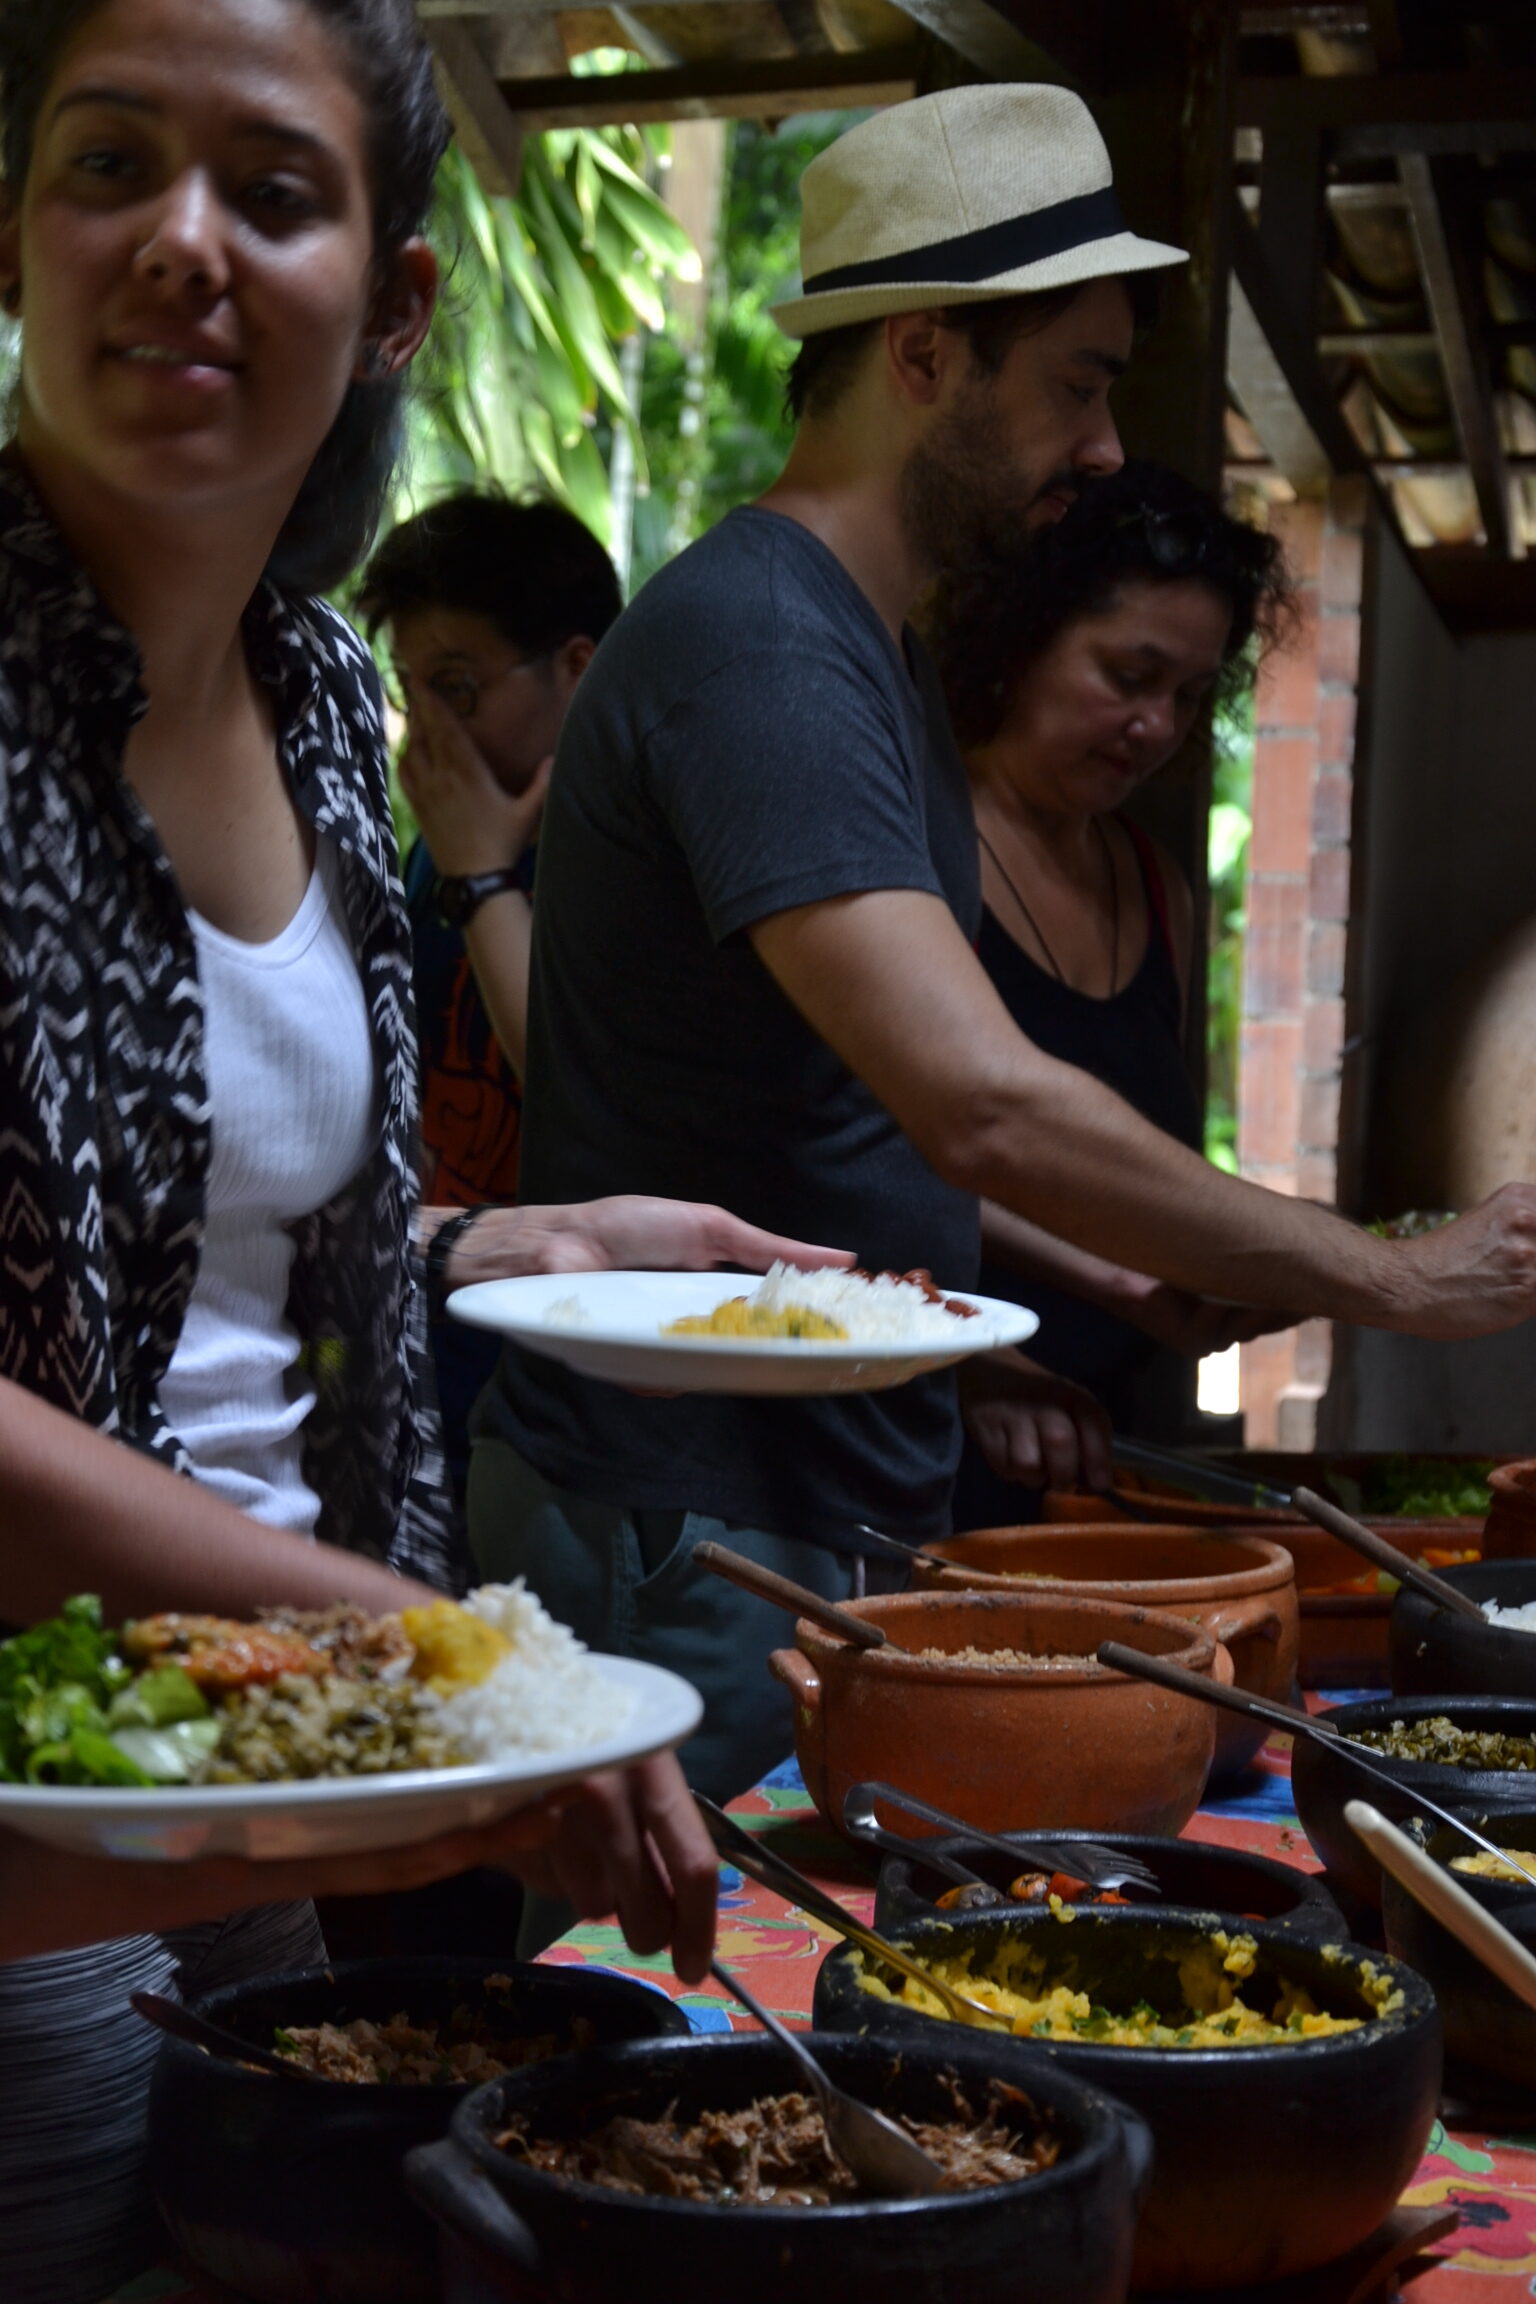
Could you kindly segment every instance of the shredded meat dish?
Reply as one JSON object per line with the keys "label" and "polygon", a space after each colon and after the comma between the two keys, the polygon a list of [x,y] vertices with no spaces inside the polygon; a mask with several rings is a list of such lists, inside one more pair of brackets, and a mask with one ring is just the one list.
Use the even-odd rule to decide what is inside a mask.
{"label": "shredded meat dish", "polygon": [[520,2067],[590,2045],[594,2034],[585,2019],[576,2019],[567,2038],[550,2033],[509,2037],[492,2010],[456,2009],[448,2023],[414,2024],[402,2013],[383,2023],[361,2018],[342,2024],[278,2028],[273,2044],[300,2067],[325,2079],[359,2084],[476,2086]]}
{"label": "shredded meat dish", "polygon": [[326,1670],[345,1677],[375,1677],[391,1666],[403,1673],[413,1657],[413,1644],[398,1614],[375,1618],[357,1606],[339,1603],[324,1611],[305,1611],[276,1607],[260,1610],[260,1622],[274,1632],[293,1633],[327,1658]]}
{"label": "shredded meat dish", "polygon": [[[618,2116],[583,2137],[554,2140],[530,2137],[525,2120],[517,2120],[495,2139],[501,2148],[546,2173],[635,2195],[655,2195],[715,2205],[804,2207],[848,2204],[870,2197],[831,2150],[819,2105],[799,2092],[760,2099],[734,2112],[706,2112],[684,2126],[671,2110],[657,2121]],[[955,2119],[928,2123],[897,2114],[898,2122],[944,2169],[944,2190],[959,2191],[1019,2181],[1051,2167],[1059,2155],[1059,2142],[1041,2129],[1026,2096],[1002,2083],[992,2082],[986,2113],[979,2119],[951,2080]],[[1022,2122],[1031,2130],[1027,2138],[1016,2132]]]}

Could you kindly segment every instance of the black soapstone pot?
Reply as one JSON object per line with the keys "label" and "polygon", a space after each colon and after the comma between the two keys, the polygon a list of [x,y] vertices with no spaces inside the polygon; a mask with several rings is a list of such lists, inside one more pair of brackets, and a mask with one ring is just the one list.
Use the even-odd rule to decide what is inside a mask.
{"label": "black soapstone pot", "polygon": [[[1484,1694],[1521,1698],[1536,1706],[1536,1634],[1477,1622],[1440,1607],[1405,1584],[1395,1596],[1389,1622],[1389,1657],[1392,1688],[1401,1694]],[[1536,1602],[1536,1560],[1464,1563],[1438,1570],[1437,1575],[1481,1604],[1491,1600],[1508,1609]]]}

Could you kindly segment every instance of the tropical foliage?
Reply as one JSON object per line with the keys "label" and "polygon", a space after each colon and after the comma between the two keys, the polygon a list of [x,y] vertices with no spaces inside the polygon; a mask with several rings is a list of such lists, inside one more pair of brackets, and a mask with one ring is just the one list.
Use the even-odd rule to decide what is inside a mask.
{"label": "tropical foliage", "polygon": [[620,363],[619,345],[638,329],[665,329],[664,281],[699,277],[698,253],[648,181],[657,156],[657,140],[630,129],[558,131],[528,142],[517,197],[486,196],[458,148],[450,150],[440,173],[434,237],[447,265],[447,284],[426,350],[412,417],[411,451],[401,512],[452,485],[494,482],[514,492],[537,487],[567,504],[608,544],[612,543],[610,476],[603,449],[619,433],[627,437],[639,476],[646,472],[643,432]]}
{"label": "tropical foliage", "polygon": [[1205,1147],[1208,1159],[1235,1173],[1245,907],[1245,879],[1250,832],[1254,743],[1253,703],[1250,695],[1218,712],[1213,732],[1213,789],[1208,831],[1209,931],[1207,990],[1207,1090]]}

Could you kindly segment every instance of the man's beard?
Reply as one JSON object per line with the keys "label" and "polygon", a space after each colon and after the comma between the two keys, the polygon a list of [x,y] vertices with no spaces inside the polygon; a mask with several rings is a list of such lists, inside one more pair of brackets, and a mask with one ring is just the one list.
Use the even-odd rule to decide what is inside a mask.
{"label": "man's beard", "polygon": [[909,455],[901,475],[900,512],[907,541],[933,576],[1013,558],[1028,545],[1038,521],[1032,517],[1043,495],[1051,489],[1077,486],[1071,474],[1029,475],[1010,467],[1003,427],[985,392],[970,392]]}

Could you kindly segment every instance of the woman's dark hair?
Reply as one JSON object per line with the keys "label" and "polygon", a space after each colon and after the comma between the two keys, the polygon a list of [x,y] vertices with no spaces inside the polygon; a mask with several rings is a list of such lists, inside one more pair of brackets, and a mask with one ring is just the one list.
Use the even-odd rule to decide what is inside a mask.
{"label": "woman's dark hair", "polygon": [[[410,0],[299,0],[342,44],[368,128],[376,278],[382,286],[401,247],[425,229],[438,165],[452,132],[434,81],[431,57]],[[404,380],[391,378],[352,383],[289,513],[269,560],[268,574],[292,591],[324,591],[338,583],[367,551],[382,512],[401,445]],[[64,48],[103,0],[0,0],[0,171],[17,199],[28,173],[41,105]]]}
{"label": "woman's dark hair", "polygon": [[1111,477],[1087,482],[1071,509],[1005,565],[964,571],[938,585],[923,620],[925,638],[937,664],[957,736],[964,747],[989,742],[1001,722],[1011,688],[1023,670],[1076,621],[1108,611],[1127,584],[1200,583],[1229,605],[1230,617],[1216,689],[1219,696],[1241,693],[1251,678],[1250,641],[1269,646],[1281,637],[1292,616],[1292,587],[1276,540],[1226,513],[1216,499],[1164,466],[1132,461]]}
{"label": "woman's dark hair", "polygon": [[464,491],[445,498],[394,529],[377,550],[362,579],[357,605],[372,638],[383,624],[423,609],[445,609],[482,615],[512,644],[531,657],[543,656],[575,636],[599,640],[621,613],[622,599],[614,567],[595,537],[574,514],[547,500],[516,501],[487,491]]}
{"label": "woman's dark hair", "polygon": [[[991,376],[999,372],[1016,340],[1047,326],[1071,306],[1088,283],[1078,282],[1059,287],[940,308],[942,324],[966,336],[974,364]],[[846,393],[866,354],[884,326],[884,319],[872,319],[814,333],[801,341],[785,382],[785,408],[792,421],[829,414]],[[1155,274],[1139,271],[1121,277],[1131,301],[1136,336],[1146,333],[1156,320],[1158,292]]]}

